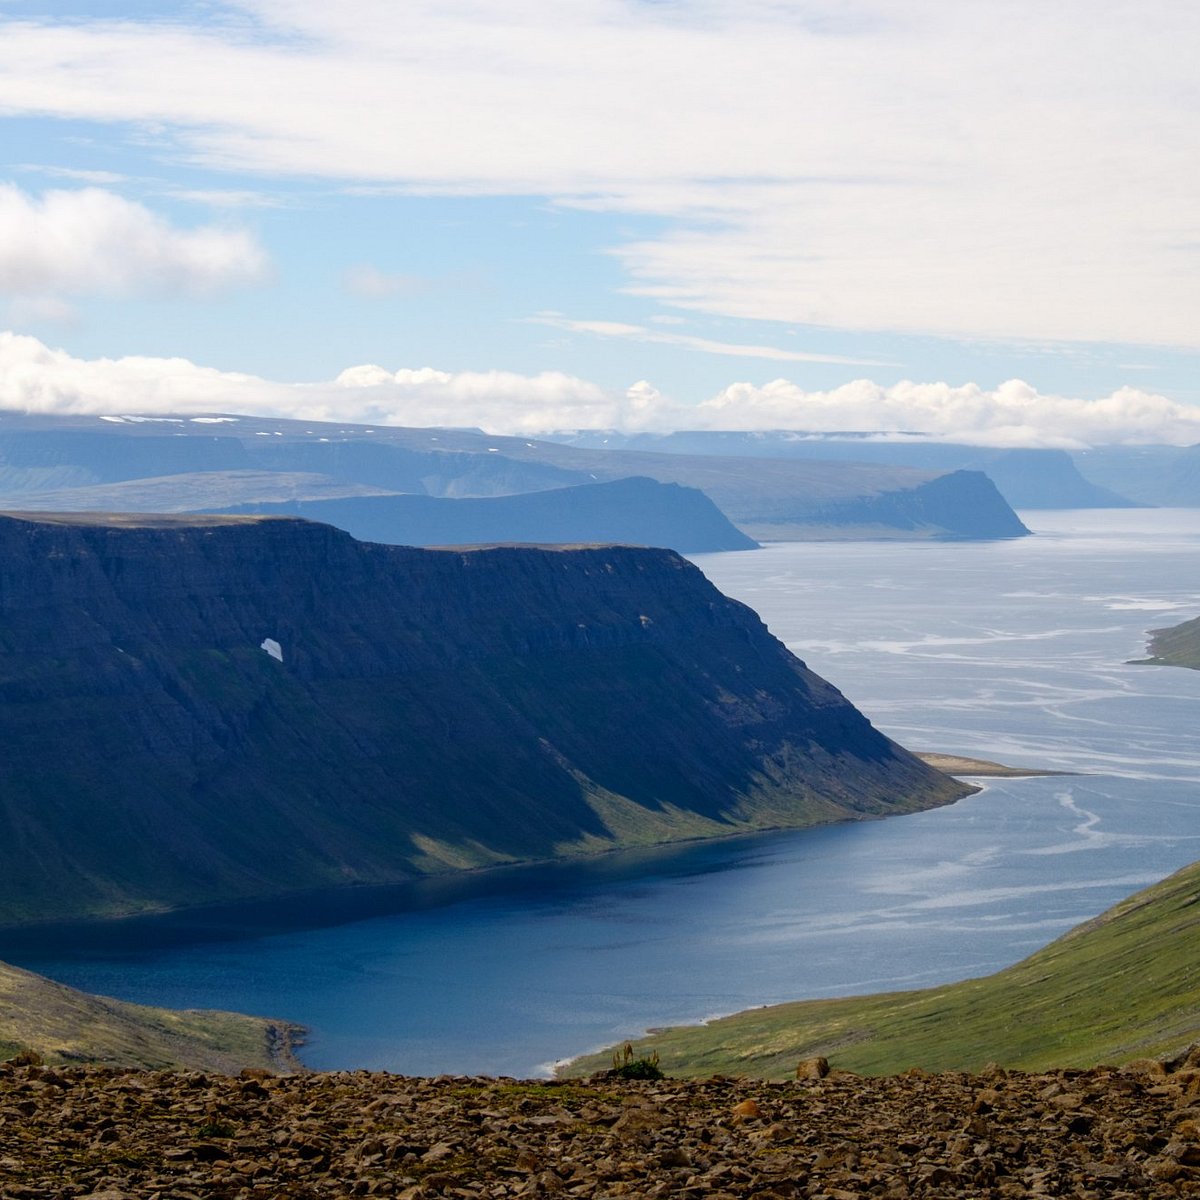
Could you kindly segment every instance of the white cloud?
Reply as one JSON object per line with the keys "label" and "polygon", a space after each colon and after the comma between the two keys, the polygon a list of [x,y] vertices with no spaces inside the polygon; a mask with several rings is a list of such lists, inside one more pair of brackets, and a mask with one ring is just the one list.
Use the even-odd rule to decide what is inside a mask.
{"label": "white cloud", "polygon": [[31,296],[18,296],[9,301],[7,308],[8,318],[16,325],[46,323],[63,326],[76,324],[77,313],[73,305],[60,297],[49,295],[35,295]]}
{"label": "white cloud", "polygon": [[374,365],[350,368],[337,377],[340,392],[324,401],[329,420],[362,420],[380,424],[477,426],[493,433],[537,433],[559,428],[590,427],[607,428],[622,423],[622,399],[585,380],[559,372],[544,372],[530,376],[502,371],[448,373],[430,368],[401,369],[391,374]]}
{"label": "white cloud", "polygon": [[633,324],[598,320],[577,320],[550,313],[545,313],[526,319],[531,323],[540,324],[570,332],[587,334],[607,338],[624,338],[638,342],[671,345],[717,355],[752,358],[777,361],[875,366],[894,365],[875,360],[850,358],[819,353],[790,350],[766,345],[723,342],[697,336],[665,332]]}
{"label": "white cloud", "polygon": [[283,207],[283,203],[279,198],[257,191],[241,189],[172,189],[165,193],[174,198],[222,210],[253,209],[267,209]]}
{"label": "white cloud", "polygon": [[635,290],[695,311],[823,326],[971,337],[1109,341],[1200,346],[1200,272],[1197,268],[1200,157],[1194,153],[1200,78],[1194,68],[1200,8],[1173,0],[976,0],[952,5],[943,0],[697,0],[686,5],[590,0],[548,8],[531,0],[346,0],[335,6],[300,0],[241,0],[223,7],[230,21],[189,28],[183,21],[5,21],[0,111],[153,126],[156,138],[202,164],[253,174],[301,176],[445,195],[537,195],[572,204],[665,218],[665,230],[619,248]]}
{"label": "white cloud", "polygon": [[940,440],[995,446],[1054,446],[1068,448],[1107,444],[1192,444],[1200,440],[1200,407],[1182,404],[1160,395],[1125,387],[1105,397],[1088,399],[1043,393],[1021,380],[1012,380],[991,391],[972,383],[956,386],[906,381],[886,387],[862,379],[825,392],[809,392],[782,378],[761,388],[748,383],[735,383],[697,407],[695,427],[711,429],[787,429],[820,432],[851,430],[890,432],[913,431]]}
{"label": "white cloud", "polygon": [[105,170],[76,168],[50,165],[21,164],[19,170],[80,182],[103,186],[109,186],[126,182],[126,177],[118,173]]}
{"label": "white cloud", "polygon": [[361,298],[374,300],[385,299],[399,295],[414,295],[428,290],[431,282],[417,276],[382,271],[370,264],[361,264],[348,269],[343,276],[343,285],[346,291]]}
{"label": "white cloud", "polygon": [[198,294],[261,281],[266,269],[266,255],[249,233],[212,226],[180,230],[142,205],[100,188],[46,191],[39,199],[10,184],[0,184],[0,292],[24,301],[51,302],[73,295]]}
{"label": "white cloud", "polygon": [[620,395],[579,378],[553,371],[527,376],[502,371],[449,373],[431,368],[389,370],[377,365],[352,366],[331,381],[295,385],[201,367],[187,360],[138,357],[90,360],[76,358],[28,336],[0,332],[0,408],[46,413],[169,414],[239,413],[316,420],[421,426],[477,426],[491,433],[533,434],[565,429],[669,430],[674,429],[789,429],[803,431],[919,431],[935,439],[999,446],[1063,446],[1163,443],[1185,445],[1200,442],[1200,407],[1183,405],[1159,395],[1126,387],[1097,400],[1046,394],[1016,379],[990,391],[973,384],[903,383],[886,387],[862,380],[825,392],[809,392],[784,379],[761,387],[737,382],[698,406],[680,406],[643,379]]}
{"label": "white cloud", "polygon": [[273,383],[256,377],[201,367],[185,359],[138,357],[84,360],[49,347],[32,337],[4,331],[0,336],[0,408],[39,413],[182,413],[224,411],[285,414],[297,389],[291,385]]}
{"label": "white cloud", "polygon": [[553,371],[528,377],[501,371],[450,374],[429,368],[391,372],[371,365],[348,368],[334,381],[295,385],[199,366],[187,360],[140,357],[85,360],[46,346],[35,337],[0,332],[0,408],[42,413],[112,414],[171,413],[186,415],[225,412],[303,419],[420,426],[433,425],[480,426],[492,432],[527,432],[565,426],[610,427],[621,423],[622,399],[586,381]]}

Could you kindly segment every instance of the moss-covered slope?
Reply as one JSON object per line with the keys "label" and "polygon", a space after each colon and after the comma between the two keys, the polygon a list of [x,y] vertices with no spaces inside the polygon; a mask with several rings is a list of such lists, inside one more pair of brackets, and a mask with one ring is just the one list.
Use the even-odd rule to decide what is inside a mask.
{"label": "moss-covered slope", "polygon": [[[837,1068],[882,1075],[917,1066],[930,1070],[977,1070],[989,1063],[1029,1070],[1086,1066],[1168,1055],[1200,1039],[1200,863],[1195,863],[1125,901],[1014,966],[987,977],[926,990],[764,1007],[698,1026],[658,1031],[634,1048],[657,1050],[667,1074],[700,1076],[718,1072],[781,1079],[791,1075],[800,1059],[825,1055]],[[573,1063],[570,1072],[585,1072],[609,1065],[607,1053]]]}

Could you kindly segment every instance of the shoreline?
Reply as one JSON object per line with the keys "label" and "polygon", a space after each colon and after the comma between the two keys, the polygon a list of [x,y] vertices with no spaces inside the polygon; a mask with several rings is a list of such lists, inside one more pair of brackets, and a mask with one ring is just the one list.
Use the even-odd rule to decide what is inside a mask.
{"label": "shoreline", "polygon": [[1013,767],[988,760],[938,752],[913,750],[912,754],[929,766],[953,777],[964,776],[987,778],[1023,778],[1065,776],[1074,775],[1075,772],[1038,768]]}
{"label": "shoreline", "polygon": [[[353,885],[256,900],[230,902],[63,922],[39,922],[7,927],[1,932],[15,941],[39,941],[56,931],[89,938],[101,929],[128,930],[130,922],[152,926],[162,921],[160,929],[170,942],[175,920],[200,938],[237,936],[228,922],[239,914],[258,910],[241,936],[260,936],[266,927],[312,928],[351,923],[385,913],[402,912],[413,905],[453,904],[463,891],[478,888],[482,880],[510,878],[523,870],[570,869],[588,861],[598,863],[624,856],[632,857],[631,870],[653,869],[653,862],[714,840],[757,838],[821,827],[823,822],[808,826],[783,826],[734,831],[719,839],[695,837],[641,846],[607,848],[600,852],[544,860],[459,869],[389,884]],[[285,1017],[271,1016],[264,1023],[264,1051],[273,1068],[287,1074],[312,1070],[305,1062],[303,1052],[312,1030]],[[553,1077],[581,1054],[573,1054],[537,1065],[537,1074]],[[934,755],[936,769],[941,761],[974,767],[982,760]],[[324,917],[314,920],[313,901],[324,901]],[[15,946],[8,946],[6,957],[24,961]],[[264,923],[263,905],[275,910]],[[982,764],[1003,771],[1021,772],[995,764]],[[197,930],[197,918],[210,928]],[[980,789],[968,786],[970,795]]]}
{"label": "shoreline", "polygon": [[[933,768],[955,777],[964,776],[978,778],[1030,778],[1070,776],[1078,773],[1051,769],[1015,767],[989,760],[939,752],[910,750],[910,753]],[[739,1016],[775,1006],[763,1004],[704,1016],[672,1026],[650,1026],[628,1040],[637,1042],[669,1028],[702,1027],[725,1018]],[[612,1049],[614,1045],[606,1043],[578,1053],[564,1056],[537,1066],[539,1070],[548,1069],[551,1073],[548,1078],[561,1081],[579,1078],[569,1072],[575,1063]],[[987,789],[979,787],[976,794]],[[798,1002],[785,1000],[784,1004]]]}
{"label": "shoreline", "polygon": [[[887,820],[954,804],[983,790],[968,784],[960,795],[893,812],[852,814],[838,820],[820,819],[802,822],[730,828],[730,832],[697,834],[664,840],[608,845],[544,857],[456,866],[374,882],[357,882],[174,906],[142,908],[70,918],[39,919],[0,923],[0,943],[37,935],[85,932],[117,927],[127,922],[169,922],[208,916],[216,921],[249,910],[276,909],[281,916],[289,910],[303,910],[303,921],[278,923],[279,930],[318,928],[344,924],[405,910],[385,903],[377,908],[360,908],[356,902],[387,898],[407,889],[465,886],[484,878],[500,878],[517,872],[604,862],[620,855],[656,855],[708,844],[866,821]],[[311,904],[327,901],[328,920],[311,922]],[[947,776],[953,773],[930,762],[923,752],[907,752]],[[982,760],[940,756],[958,762],[982,764]],[[1020,771],[1016,775],[1055,774],[1060,772]],[[340,900],[349,909],[338,912]],[[1002,771],[1013,770],[990,763]]]}

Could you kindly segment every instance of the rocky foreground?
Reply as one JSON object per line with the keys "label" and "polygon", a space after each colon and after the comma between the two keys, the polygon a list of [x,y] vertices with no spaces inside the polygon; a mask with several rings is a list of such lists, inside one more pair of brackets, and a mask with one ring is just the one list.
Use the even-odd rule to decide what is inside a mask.
{"label": "rocky foreground", "polygon": [[539,1082],[463,1077],[415,1078],[364,1072],[282,1076],[247,1070],[241,1077],[96,1068],[0,1067],[0,1196],[7,1200],[66,1197],[99,1200],[156,1197],[165,1200],[352,1197],[680,1197],[690,1200],[886,1197],[1124,1197],[1200,1195],[1200,1051],[1178,1061],[1031,1075],[990,1069],[978,1075],[921,1073],[874,1079],[825,1070],[822,1059],[807,1065],[807,1078],[783,1084],[731,1080]]}

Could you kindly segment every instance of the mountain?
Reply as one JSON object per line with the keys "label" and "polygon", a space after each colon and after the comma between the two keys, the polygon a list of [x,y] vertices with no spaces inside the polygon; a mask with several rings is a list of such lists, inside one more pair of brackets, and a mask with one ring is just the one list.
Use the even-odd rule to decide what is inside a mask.
{"label": "mountain", "polygon": [[404,495],[359,497],[239,506],[228,511],[298,516],[342,528],[360,540],[419,546],[477,545],[490,543],[575,544],[594,542],[666,547],[684,554],[751,549],[758,544],[739,531],[700,490],[643,478],[628,479],[500,497],[458,499]]}
{"label": "mountain", "polygon": [[[1021,536],[1028,532],[989,480],[976,471],[919,470],[895,465],[586,449],[551,442],[488,435],[476,430],[354,426],[223,415],[200,417],[48,417],[0,412],[0,496],[5,506],[18,509],[60,509],[71,501],[63,491],[151,479],[156,486],[144,490],[154,511],[199,510],[234,486],[239,494],[218,507],[293,499],[334,498],[341,487],[350,495],[364,490],[455,498],[503,496],[639,476],[702,490],[746,535],[785,538],[832,537],[981,538]],[[105,501],[76,494],[78,507],[90,509]],[[279,472],[289,480],[278,486],[264,476]],[[263,490],[255,492],[250,480],[259,474]]]}
{"label": "mountain", "polygon": [[734,527],[706,495],[696,489],[637,477],[501,497],[462,499],[406,495],[372,496],[240,505],[223,511],[298,516],[332,525],[362,540],[414,546],[480,545],[490,543],[577,544],[598,542],[667,547],[683,554],[752,549],[758,544]]}
{"label": "mountain", "polygon": [[1081,471],[1089,480],[1117,490],[1144,504],[1168,507],[1200,507],[1200,446],[1181,447],[1162,445],[1104,446],[1076,453],[1075,458]]}
{"label": "mountain", "polygon": [[0,511],[28,508],[52,512],[129,512],[160,513],[219,512],[244,504],[337,499],[362,496],[388,496],[398,494],[382,488],[350,482],[315,473],[246,469],[202,471],[41,490],[0,492]]}
{"label": "mountain", "polygon": [[989,478],[981,472],[957,471],[904,487],[848,497],[829,497],[803,503],[796,497],[788,497],[781,506],[773,503],[774,496],[748,510],[726,501],[726,507],[742,513],[738,526],[754,537],[766,540],[809,540],[856,537],[883,538],[905,537],[944,540],[971,540],[1026,536],[1030,532],[1008,505]]}
{"label": "mountain", "polygon": [[737,432],[731,431],[681,431],[672,433],[623,435],[612,432],[584,432],[555,439],[576,447],[680,454],[834,461],[900,466],[945,472],[966,470],[986,472],[1010,506],[1020,509],[1049,509],[1111,507],[1137,507],[1141,504],[1085,479],[1068,453],[1059,449],[993,448],[923,440],[914,434],[883,440],[868,434],[813,434],[790,431]]}
{"label": "mountain", "polygon": [[88,995],[15,967],[0,962],[0,1062],[30,1050],[49,1063],[94,1063],[151,1069],[170,1068],[233,1072],[245,1067],[295,1069],[290,1047],[300,1031],[292,1025],[232,1013],[159,1009]]}
{"label": "mountain", "polygon": [[111,915],[408,878],[421,874],[748,830],[881,816],[948,802],[968,791],[883,738],[836,690],[803,667],[747,607],[722,596],[694,566],[670,551],[633,548],[427,550],[363,543],[327,526],[286,518],[9,514],[0,522],[0,923]]}
{"label": "mountain", "polygon": [[374,438],[374,428],[238,417],[164,418],[49,417],[0,414],[0,492],[9,495],[167,476],[236,471],[260,471],[314,474],[387,491],[442,495],[499,495],[591,481],[589,475],[533,459],[521,461],[490,451],[482,435],[455,435],[454,431],[389,430]]}
{"label": "mountain", "polygon": [[1177,625],[1152,631],[1148,648],[1151,655],[1144,661],[1150,664],[1175,666],[1200,669],[1200,618],[1195,618]]}
{"label": "mountain", "polygon": [[293,515],[333,525],[362,540],[417,546],[498,543],[618,543],[661,546],[688,553],[751,549],[758,544],[735,528],[702,492],[641,477],[501,496],[463,499],[387,492],[310,473],[232,471],[195,473],[41,492],[33,496],[0,496],[0,507],[36,500],[38,511],[200,512]]}
{"label": "mountain", "polygon": [[519,458],[534,457],[548,464],[584,472],[597,479],[639,475],[701,489],[745,534],[760,540],[806,540],[815,538],[898,537],[909,539],[981,539],[1024,536],[1029,533],[988,477],[977,471],[923,471],[896,465],[596,450],[501,439],[490,449]]}
{"label": "mountain", "polygon": [[[1200,978],[1195,965],[1200,952],[1200,863],[1195,863],[1124,901],[1013,966],[990,976],[918,991],[767,1006],[695,1026],[656,1031],[634,1050],[659,1053],[664,1071],[671,1075],[706,1076],[716,1073],[781,1079],[793,1077],[797,1061],[824,1055],[836,1067],[868,1074],[887,1074],[915,1066],[931,1071],[978,1071],[988,1064],[1033,1071],[1169,1056],[1200,1040]],[[573,1062],[570,1073],[584,1073],[608,1065],[609,1053]]]}

